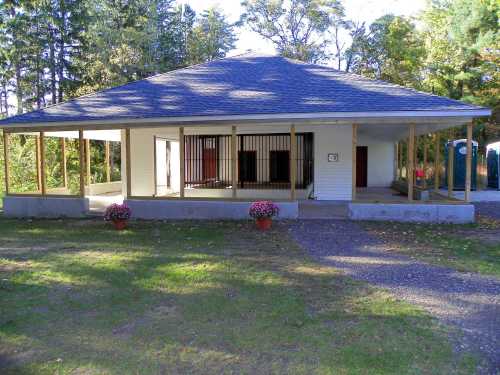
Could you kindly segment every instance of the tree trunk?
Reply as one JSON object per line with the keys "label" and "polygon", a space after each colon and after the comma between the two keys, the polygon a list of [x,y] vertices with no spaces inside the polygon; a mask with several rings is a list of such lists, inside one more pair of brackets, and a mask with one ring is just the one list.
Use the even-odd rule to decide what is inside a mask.
{"label": "tree trunk", "polygon": [[51,103],[56,105],[57,100],[56,77],[56,73],[55,50],[54,31],[52,27],[53,26],[49,26],[49,38],[50,36],[49,45],[49,60],[51,87]]}
{"label": "tree trunk", "polygon": [[22,114],[23,112],[23,93],[21,83],[21,78],[22,80],[21,73],[21,68],[19,63],[18,61],[15,65],[15,71],[16,89],[17,109],[17,114]]}

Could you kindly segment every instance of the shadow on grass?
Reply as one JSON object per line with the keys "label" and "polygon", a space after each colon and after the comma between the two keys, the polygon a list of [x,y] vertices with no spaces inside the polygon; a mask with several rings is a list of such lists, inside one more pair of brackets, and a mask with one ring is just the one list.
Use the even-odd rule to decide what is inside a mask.
{"label": "shadow on grass", "polygon": [[[456,367],[455,360],[445,336],[422,312],[341,275],[332,269],[312,263],[279,229],[265,234],[253,232],[246,223],[204,223],[134,224],[128,232],[119,233],[104,229],[99,223],[20,222],[10,221],[1,226],[0,233],[7,238],[0,251],[3,261],[21,262],[18,268],[3,272],[1,288],[2,298],[0,321],[0,368],[5,373],[70,373],[75,370],[96,373],[278,373],[344,372],[353,373],[402,373],[414,368],[431,373],[446,372]],[[21,250],[37,246],[39,251]]]}

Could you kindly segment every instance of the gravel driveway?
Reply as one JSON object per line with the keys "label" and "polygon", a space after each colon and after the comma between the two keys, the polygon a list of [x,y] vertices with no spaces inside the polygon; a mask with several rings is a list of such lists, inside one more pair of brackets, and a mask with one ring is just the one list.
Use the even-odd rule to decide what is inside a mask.
{"label": "gravel driveway", "polygon": [[366,281],[375,286],[388,289],[397,297],[422,307],[444,323],[460,328],[464,333],[457,345],[457,350],[471,350],[479,352],[489,363],[489,367],[480,369],[478,373],[491,374],[500,373],[500,279],[469,273],[462,273],[443,267],[426,264],[386,250],[383,241],[373,237],[357,224],[346,220],[304,220],[288,223],[290,233],[301,246],[308,250],[310,254],[322,263],[341,269],[353,278]]}

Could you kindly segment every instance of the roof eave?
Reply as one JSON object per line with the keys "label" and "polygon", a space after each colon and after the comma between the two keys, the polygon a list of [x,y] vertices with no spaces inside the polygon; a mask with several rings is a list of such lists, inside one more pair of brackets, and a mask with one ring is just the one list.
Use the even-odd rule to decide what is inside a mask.
{"label": "roof eave", "polygon": [[479,108],[480,109],[462,110],[432,111],[421,110],[417,111],[391,111],[369,112],[329,112],[307,113],[262,114],[244,115],[222,115],[200,116],[166,117],[144,118],[125,118],[94,120],[54,121],[41,122],[37,121],[27,122],[9,122],[7,118],[0,123],[0,128],[6,130],[12,129],[55,128],[59,129],[66,128],[75,130],[75,128],[90,129],[106,129],[131,128],[148,126],[152,127],[165,126],[190,126],[243,123],[268,123],[291,122],[330,122],[334,123],[353,122],[375,122],[384,119],[393,122],[405,122],[410,123],[419,120],[433,120],[437,121],[447,119],[466,120],[481,117],[487,117],[491,115],[491,110]]}

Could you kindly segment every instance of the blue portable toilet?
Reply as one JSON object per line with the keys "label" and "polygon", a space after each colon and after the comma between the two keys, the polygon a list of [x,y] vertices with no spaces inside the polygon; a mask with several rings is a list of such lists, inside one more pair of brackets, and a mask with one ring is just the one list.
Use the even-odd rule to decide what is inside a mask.
{"label": "blue portable toilet", "polygon": [[488,145],[487,148],[487,184],[488,188],[492,188],[495,189],[500,190],[500,172],[499,174],[500,166],[500,142],[496,142]]}
{"label": "blue portable toilet", "polygon": [[[448,141],[445,146],[445,154],[446,176],[448,175],[448,159],[449,149],[452,145],[454,148],[453,171],[453,190],[465,190],[466,171],[467,139],[459,139],[461,140]],[[477,164],[478,142],[472,140],[472,157],[471,190],[476,190],[477,184]],[[448,187],[448,182],[445,178],[445,186]]]}

